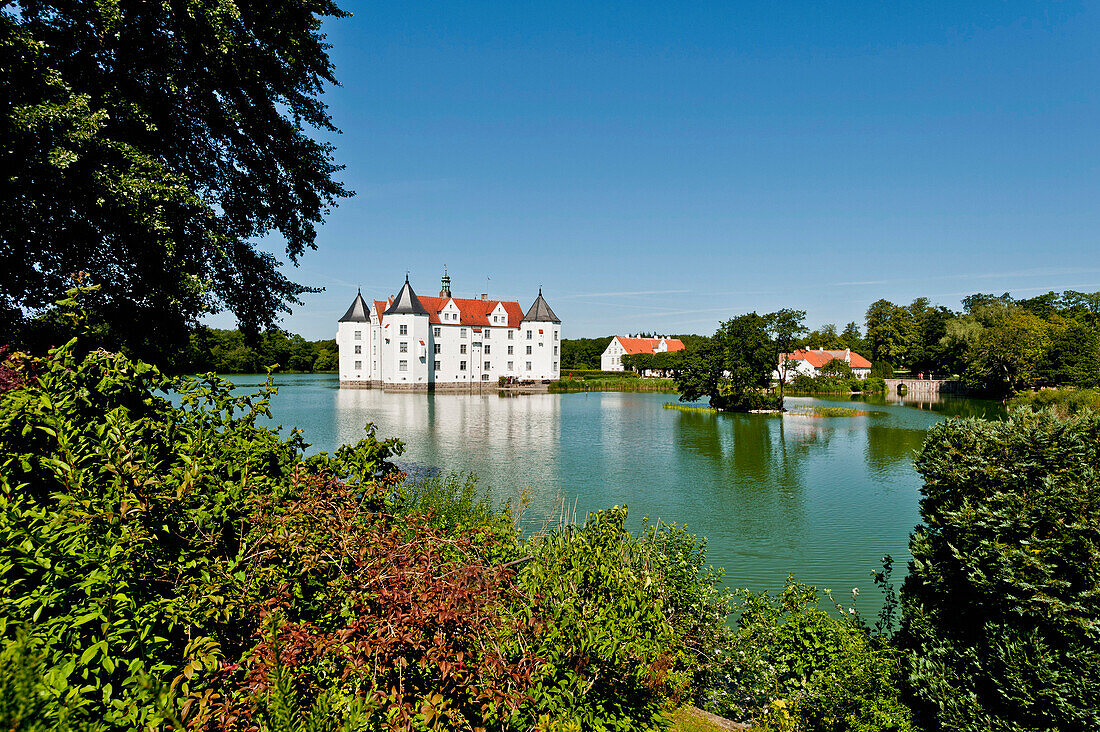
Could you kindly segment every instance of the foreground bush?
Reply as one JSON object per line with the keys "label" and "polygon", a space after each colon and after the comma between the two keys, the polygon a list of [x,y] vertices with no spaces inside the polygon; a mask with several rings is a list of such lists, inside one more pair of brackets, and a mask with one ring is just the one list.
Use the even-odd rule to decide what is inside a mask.
{"label": "foreground bush", "polygon": [[1005,421],[953,420],[934,426],[916,462],[923,479],[922,522],[911,539],[913,564],[903,592],[903,641],[913,653],[908,676],[922,718],[933,728],[956,730],[1059,730],[1066,732],[1100,729],[1100,516],[1100,487],[1096,471],[1100,461],[1100,416],[1091,415],[1060,421],[1049,413],[1031,414],[1018,409]]}
{"label": "foreground bush", "polygon": [[1026,392],[1019,394],[1009,401],[1009,406],[1026,407],[1034,411],[1049,409],[1060,416],[1067,417],[1083,413],[1088,410],[1100,412],[1100,392],[1090,389],[1045,389],[1034,392]]}
{"label": "foreground bush", "polygon": [[714,686],[707,706],[733,719],[756,722],[764,729],[777,732],[810,731],[833,732],[906,732],[913,729],[910,711],[901,700],[901,656],[889,643],[885,636],[872,633],[857,617],[822,610],[816,590],[791,580],[780,594],[743,592],[736,609],[739,613],[738,632],[729,648],[725,666],[726,687]]}
{"label": "foreground bush", "polygon": [[[659,728],[718,650],[725,607],[700,543],[681,528],[658,524],[637,537],[624,531],[625,508],[593,514],[583,527],[562,526],[525,543],[505,511],[494,510],[469,480],[443,478],[406,486],[389,460],[403,450],[397,440],[379,441],[372,430],[360,444],[307,459],[299,433],[285,438],[257,424],[274,389],[249,397],[232,397],[228,381],[169,379],[151,367],[100,351],[78,358],[71,343],[43,361],[9,360],[12,386],[0,396],[0,726],[12,729],[116,730],[142,728],[224,730],[355,729],[618,730]],[[157,392],[176,389],[179,407]]]}

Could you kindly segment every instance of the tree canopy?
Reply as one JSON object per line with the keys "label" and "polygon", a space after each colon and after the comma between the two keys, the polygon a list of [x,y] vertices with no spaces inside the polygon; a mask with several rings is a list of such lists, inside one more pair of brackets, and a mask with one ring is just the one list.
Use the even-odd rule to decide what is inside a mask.
{"label": "tree canopy", "polygon": [[722,410],[741,411],[764,407],[767,400],[762,391],[769,386],[772,372],[777,363],[775,358],[776,346],[768,331],[774,314],[762,316],[754,312],[736,317],[723,323],[712,337],[685,357],[683,367],[674,377],[681,401],[696,401],[706,397],[712,406]]}
{"label": "tree canopy", "polygon": [[336,132],[320,96],[325,85],[337,83],[321,29],[322,19],[345,15],[331,0],[227,3],[204,0],[188,3],[67,3],[54,0],[17,0],[0,11],[0,180],[5,205],[0,213],[0,324],[13,330],[60,298],[79,271],[88,285],[103,285],[85,304],[96,321],[109,325],[109,338],[133,351],[155,356],[169,345],[185,345],[187,330],[204,313],[229,309],[247,334],[256,334],[313,289],[284,277],[277,258],[257,245],[267,235],[282,241],[292,263],[315,244],[317,225],[338,199],[351,194],[337,181],[332,146],[310,134]]}

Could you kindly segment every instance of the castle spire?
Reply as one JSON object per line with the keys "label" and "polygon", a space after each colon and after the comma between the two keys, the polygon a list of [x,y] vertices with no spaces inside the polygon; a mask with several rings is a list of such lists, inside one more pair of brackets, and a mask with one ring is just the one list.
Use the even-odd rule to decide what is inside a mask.
{"label": "castle spire", "polygon": [[452,297],[451,293],[450,278],[447,272],[446,265],[444,265],[444,272],[441,281],[441,288],[439,296],[441,298],[450,298]]}

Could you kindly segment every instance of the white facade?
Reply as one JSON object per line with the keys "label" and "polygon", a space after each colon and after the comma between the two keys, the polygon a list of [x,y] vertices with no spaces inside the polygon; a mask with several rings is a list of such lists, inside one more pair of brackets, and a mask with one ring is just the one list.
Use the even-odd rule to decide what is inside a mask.
{"label": "white facade", "polygon": [[358,296],[338,326],[340,385],[414,390],[473,387],[479,384],[497,385],[501,377],[510,377],[517,381],[539,382],[560,379],[561,323],[540,294],[525,315],[518,302],[490,300],[485,294],[481,299],[463,299],[450,297],[449,279],[445,276],[439,297],[417,297],[407,281],[397,297],[374,302],[373,310]]}
{"label": "white facade", "polygon": [[859,354],[847,349],[843,350],[805,349],[782,355],[779,366],[773,373],[773,380],[779,380],[784,363],[786,363],[786,381],[790,383],[799,373],[811,377],[819,376],[822,368],[830,361],[836,359],[844,362],[850,367],[854,376],[861,379],[868,378],[870,374],[871,365],[869,361]]}
{"label": "white facade", "polygon": [[634,355],[644,353],[654,354],[681,350],[685,347],[679,339],[667,338],[637,338],[614,336],[601,356],[601,370],[608,371],[623,371],[622,356],[627,355]]}

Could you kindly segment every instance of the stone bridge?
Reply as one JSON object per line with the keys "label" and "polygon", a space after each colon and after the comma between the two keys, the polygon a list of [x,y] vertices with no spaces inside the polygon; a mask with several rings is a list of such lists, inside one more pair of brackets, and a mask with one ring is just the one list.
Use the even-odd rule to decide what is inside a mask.
{"label": "stone bridge", "polygon": [[964,389],[961,381],[956,379],[930,378],[921,379],[909,378],[885,378],[887,394],[902,395],[962,394]]}

